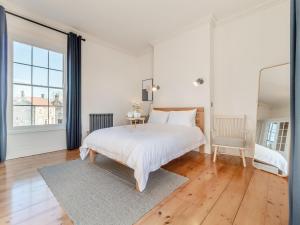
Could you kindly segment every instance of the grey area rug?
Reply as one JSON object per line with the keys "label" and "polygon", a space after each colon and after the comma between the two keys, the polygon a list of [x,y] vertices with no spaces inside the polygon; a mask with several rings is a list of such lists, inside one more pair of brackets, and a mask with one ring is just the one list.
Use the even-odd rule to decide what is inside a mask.
{"label": "grey area rug", "polygon": [[162,169],[155,172],[151,173],[145,191],[141,193],[135,190],[135,181],[132,170],[103,156],[98,155],[94,165],[87,160],[76,160],[57,165],[45,167],[39,170],[44,179],[59,203],[76,225],[129,225],[133,224],[146,213],[176,189],[189,179]]}

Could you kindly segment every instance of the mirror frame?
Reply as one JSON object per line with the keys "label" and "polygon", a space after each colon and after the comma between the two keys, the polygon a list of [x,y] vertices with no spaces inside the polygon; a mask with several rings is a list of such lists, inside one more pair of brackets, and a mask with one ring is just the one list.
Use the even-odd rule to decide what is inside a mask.
{"label": "mirror frame", "polygon": [[[256,112],[256,124],[255,129],[257,126],[257,122],[258,112],[258,108],[259,100],[258,102],[260,91],[260,84],[262,72],[265,70],[274,68],[287,65],[291,65],[290,64],[289,62],[285,62],[285,63],[278,64],[271,66],[264,67],[261,69],[259,71],[258,85],[258,89],[257,94],[258,92],[256,106],[257,107]],[[256,130],[255,131],[256,133]]]}
{"label": "mirror frame", "polygon": [[[259,99],[260,89],[261,78],[262,72],[268,69],[276,68],[279,67],[287,65],[290,65],[290,62],[286,62],[278,64],[277,64],[270,66],[264,67],[259,70],[258,85],[258,89],[257,94],[258,92],[256,106],[257,107],[256,110],[256,118],[255,133],[254,138],[255,136],[254,143],[254,152],[255,150],[256,138],[257,126],[258,110]],[[252,160],[252,164],[256,169],[256,166],[254,164],[254,156]],[[278,174],[277,174],[277,175],[281,176]]]}

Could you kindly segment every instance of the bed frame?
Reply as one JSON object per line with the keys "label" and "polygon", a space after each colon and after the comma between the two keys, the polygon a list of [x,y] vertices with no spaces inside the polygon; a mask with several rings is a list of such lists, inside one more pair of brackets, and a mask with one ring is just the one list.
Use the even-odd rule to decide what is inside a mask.
{"label": "bed frame", "polygon": [[[195,118],[196,126],[198,126],[202,131],[204,134],[204,108],[202,107],[179,107],[181,108],[173,107],[167,107],[165,108],[155,107],[154,110],[165,111],[165,112],[172,111],[183,111],[196,109],[196,116]],[[89,154],[90,160],[93,164],[95,161],[96,155],[99,154],[96,150],[90,149],[89,150]],[[203,145],[199,147],[199,152],[203,152],[204,148],[204,145]],[[136,182],[136,189],[140,192],[139,187],[138,189],[138,185]],[[115,160],[116,161],[121,164],[127,166],[127,165],[119,161]]]}

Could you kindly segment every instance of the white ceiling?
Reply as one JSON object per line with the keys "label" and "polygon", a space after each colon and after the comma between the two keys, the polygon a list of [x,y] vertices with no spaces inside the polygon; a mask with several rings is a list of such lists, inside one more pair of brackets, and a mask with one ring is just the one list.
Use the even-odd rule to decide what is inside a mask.
{"label": "white ceiling", "polygon": [[105,41],[127,50],[135,54],[139,54],[149,46],[149,42],[159,39],[179,30],[213,14],[218,19],[223,18],[230,15],[253,7],[259,4],[266,2],[266,0],[25,0],[11,0],[9,1],[35,14],[67,25],[89,34],[96,36]]}
{"label": "white ceiling", "polygon": [[263,103],[268,105],[269,106],[274,108],[277,107],[288,106],[290,102],[290,66],[288,65],[284,65],[286,66],[282,66],[270,69],[265,70],[261,73],[260,82],[259,99],[259,103]]}

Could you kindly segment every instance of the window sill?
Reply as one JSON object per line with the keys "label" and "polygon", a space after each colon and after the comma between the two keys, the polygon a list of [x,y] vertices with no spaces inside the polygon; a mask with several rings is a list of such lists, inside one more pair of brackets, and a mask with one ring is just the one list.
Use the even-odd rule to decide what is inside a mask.
{"label": "window sill", "polygon": [[64,130],[66,130],[65,125],[54,125],[52,126],[47,126],[29,127],[20,127],[12,128],[8,130],[8,135],[20,134],[31,133],[48,132]]}

